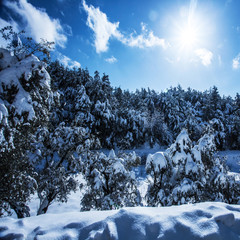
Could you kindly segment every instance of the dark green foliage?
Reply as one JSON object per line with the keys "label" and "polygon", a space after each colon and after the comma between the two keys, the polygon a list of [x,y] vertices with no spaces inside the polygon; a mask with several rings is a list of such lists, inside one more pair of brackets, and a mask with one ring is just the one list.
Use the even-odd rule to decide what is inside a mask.
{"label": "dark green foliage", "polygon": [[81,126],[88,127],[94,135],[100,139],[101,145],[103,147],[111,148],[115,146],[122,148],[133,148],[148,142],[152,147],[155,143],[162,145],[170,145],[182,128],[187,128],[191,138],[195,143],[206,131],[210,127],[214,133],[216,143],[219,150],[227,148],[238,148],[239,134],[238,127],[239,129],[239,97],[234,100],[230,97],[226,98],[219,95],[218,90],[215,86],[209,91],[199,92],[190,88],[186,91],[179,86],[175,88],[170,88],[167,92],[157,93],[152,90],[141,89],[136,91],[135,93],[119,88],[112,89],[107,75],[100,76],[98,70],[92,78],[87,69],[70,70],[65,68],[57,62],[50,64],[48,70],[52,79],[52,86],[56,89],[60,89],[60,97],[62,116],[63,121],[74,121]]}
{"label": "dark green foliage", "polygon": [[148,156],[146,164],[146,170],[149,175],[150,181],[146,197],[147,203],[151,206],[167,206],[201,202],[206,201],[220,201],[232,204],[239,203],[240,183],[235,178],[235,177],[228,174],[227,168],[223,160],[216,156],[216,148],[213,135],[205,134],[194,147],[186,131],[187,130],[182,130],[174,143],[164,153],[160,152]]}
{"label": "dark green foliage", "polygon": [[[1,210],[10,208],[14,210],[19,218],[29,216],[29,208],[25,205],[30,196],[37,189],[37,184],[35,179],[36,175],[32,164],[29,160],[28,155],[31,148],[31,144],[35,141],[35,131],[39,126],[44,124],[48,121],[51,98],[50,91],[46,78],[48,75],[44,68],[42,63],[37,60],[33,57],[29,57],[26,65],[22,68],[18,67],[18,72],[14,72],[15,76],[8,82],[6,78],[1,79],[0,100],[1,113],[0,126],[1,143],[0,152],[0,198]],[[14,56],[10,56],[9,52],[5,50],[1,50],[11,63],[10,67],[1,69],[0,74],[6,74],[7,71],[14,71],[18,62],[15,62]],[[0,65],[3,67],[4,59],[0,59]],[[23,87],[28,84],[31,88]],[[26,72],[21,74],[21,70]],[[32,76],[28,78],[25,76]],[[34,63],[34,66],[30,65]]]}
{"label": "dark green foliage", "polygon": [[[3,210],[8,211],[11,209],[15,211],[15,212],[19,218],[30,216],[28,206],[26,205],[26,201],[29,200],[29,196],[33,193],[37,186],[34,177],[33,179],[34,173],[32,166],[29,164],[28,159],[25,154],[29,147],[28,141],[27,137],[29,136],[27,130],[26,132],[26,127],[20,127],[14,130],[9,130],[5,129],[2,131],[12,131],[4,135],[10,135],[8,141],[12,140],[12,143],[7,146],[1,147],[0,158],[0,180],[1,184],[0,191],[0,217]],[[8,139],[6,136],[6,140]]]}
{"label": "dark green foliage", "polygon": [[134,174],[131,170],[132,167],[140,164],[140,160],[135,154],[135,153],[116,156],[112,149],[108,157],[102,153],[94,154],[84,162],[85,167],[85,171],[84,171],[87,184],[87,189],[81,202],[83,211],[94,209],[101,210],[107,210],[114,209],[126,206],[126,207],[130,207],[139,205],[141,201],[140,194],[137,188],[137,183],[135,179]]}
{"label": "dark green foliage", "polygon": [[34,166],[35,171],[37,172],[36,181],[38,185],[37,191],[40,201],[40,205],[38,211],[38,215],[46,213],[49,206],[54,200],[65,202],[67,201],[67,197],[70,192],[76,190],[78,184],[73,175],[80,172],[82,168],[81,164],[82,158],[87,157],[91,148],[96,147],[97,144],[85,128],[71,126],[67,127],[63,122],[58,127],[53,130],[45,128],[39,129],[36,133],[36,142],[32,146],[34,154],[31,156]]}

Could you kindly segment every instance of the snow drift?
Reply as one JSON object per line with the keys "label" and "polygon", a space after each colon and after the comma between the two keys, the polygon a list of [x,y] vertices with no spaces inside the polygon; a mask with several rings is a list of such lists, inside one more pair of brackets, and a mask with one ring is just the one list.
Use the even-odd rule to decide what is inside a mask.
{"label": "snow drift", "polygon": [[57,214],[48,214],[22,219],[4,218],[0,220],[0,239],[93,239],[100,239],[104,240],[109,239],[115,240],[128,239],[134,240],[155,239],[179,240],[208,239],[214,240],[227,239],[235,240],[240,238],[240,206],[221,203],[206,202],[192,205],[187,205],[167,207],[155,208],[135,207],[137,208],[124,208],[120,210],[104,211],[77,212]]}

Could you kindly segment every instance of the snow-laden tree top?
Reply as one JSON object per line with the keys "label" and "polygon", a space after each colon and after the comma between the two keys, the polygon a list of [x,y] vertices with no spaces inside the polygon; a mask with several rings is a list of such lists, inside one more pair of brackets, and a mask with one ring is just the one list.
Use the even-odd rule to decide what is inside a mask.
{"label": "snow-laden tree top", "polygon": [[147,158],[146,166],[146,170],[147,169],[151,168],[151,165],[153,165],[153,167],[157,173],[158,171],[160,172],[161,170],[166,168],[167,166],[167,161],[165,157],[163,152],[157,152],[154,154],[149,154]]}
{"label": "snow-laden tree top", "polygon": [[[1,106],[8,105],[10,104],[15,109],[16,113],[20,116],[24,113],[28,113],[28,120],[32,120],[36,117],[36,113],[34,107],[37,103],[31,94],[34,90],[39,91],[36,89],[34,89],[34,85],[39,85],[40,88],[44,88],[46,91],[50,91],[50,77],[48,73],[45,68],[45,64],[39,61],[37,57],[32,55],[28,56],[22,55],[20,59],[13,55],[6,49],[0,49],[0,95],[3,96],[0,101]],[[2,111],[2,115],[6,115],[6,110]],[[34,95],[39,95],[36,91]]]}

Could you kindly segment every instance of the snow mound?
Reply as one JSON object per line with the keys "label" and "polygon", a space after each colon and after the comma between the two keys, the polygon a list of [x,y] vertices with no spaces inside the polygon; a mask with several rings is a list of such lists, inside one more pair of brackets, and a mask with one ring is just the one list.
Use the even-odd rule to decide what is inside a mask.
{"label": "snow mound", "polygon": [[228,239],[234,240],[240,238],[240,206],[221,203],[216,203],[209,202],[197,204],[156,208],[146,208],[142,207],[130,208],[125,208],[120,210],[106,211],[77,212],[57,214],[47,214],[18,220],[9,217],[0,219],[0,239],[82,239],[101,239],[124,240],[128,239],[135,240],[159,239],[176,240],[209,239],[213,240]]}

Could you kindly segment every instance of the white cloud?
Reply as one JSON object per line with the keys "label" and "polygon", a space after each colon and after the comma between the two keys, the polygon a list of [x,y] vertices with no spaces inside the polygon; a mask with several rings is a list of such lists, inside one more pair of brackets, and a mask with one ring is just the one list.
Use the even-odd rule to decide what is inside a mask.
{"label": "white cloud", "polygon": [[240,68],[240,54],[238,54],[232,61],[232,67],[235,71],[236,70]]}
{"label": "white cloud", "polygon": [[95,38],[94,43],[97,53],[104,52],[108,51],[108,43],[110,38],[114,38],[126,45],[132,47],[144,48],[149,47],[159,46],[163,48],[167,47],[165,40],[160,38],[156,37],[152,31],[147,30],[146,25],[142,23],[142,33],[139,35],[130,34],[130,36],[126,36],[118,30],[119,26],[119,22],[111,23],[108,19],[106,14],[100,11],[100,9],[93,6],[92,5],[88,6],[84,0],[83,1],[83,7],[87,14],[88,15],[87,20],[87,25],[93,30]]}
{"label": "white cloud", "polygon": [[58,45],[61,47],[64,47],[67,41],[67,38],[62,26],[61,25],[59,20],[50,18],[46,12],[42,9],[38,9],[36,8],[25,0],[18,0],[20,1],[16,2],[5,1],[4,4],[9,8],[16,13],[21,16],[23,22],[26,26],[25,30],[32,36],[34,40],[38,42],[42,39],[41,38],[45,39],[49,41],[53,41]]}
{"label": "white cloud", "polygon": [[71,63],[70,68],[80,68],[81,66],[81,64],[79,62],[75,61],[71,61],[72,65]]}
{"label": "white cloud", "polygon": [[204,66],[208,66],[212,63],[213,53],[210,51],[204,48],[199,49],[195,50],[195,52],[196,56],[200,58],[201,61]]}
{"label": "white cloud", "polygon": [[109,58],[104,59],[106,60],[105,61],[111,64],[117,62],[118,60],[113,56]]}
{"label": "white cloud", "polygon": [[161,46],[162,48],[166,48],[168,45],[164,39],[159,38],[154,35],[152,31],[149,31],[144,23],[141,23],[142,31],[143,32],[139,35],[135,36],[134,37],[132,33],[129,38],[126,38],[121,41],[125,43],[125,44],[131,47],[135,47],[142,48],[150,47]]}
{"label": "white cloud", "polygon": [[79,62],[71,60],[70,58],[66,56],[59,53],[59,57],[58,58],[61,63],[66,67],[72,68],[76,67],[74,68],[80,68],[81,66],[81,64]]}
{"label": "white cloud", "polygon": [[114,37],[118,39],[121,39],[122,37],[121,33],[117,30],[120,22],[114,23],[109,22],[105,13],[101,12],[99,8],[96,8],[91,5],[89,6],[86,4],[84,0],[83,1],[83,7],[85,11],[86,11],[88,16],[87,19],[87,25],[94,31],[95,37],[95,45],[96,51],[97,53],[104,52],[108,50],[108,42],[111,37]]}

